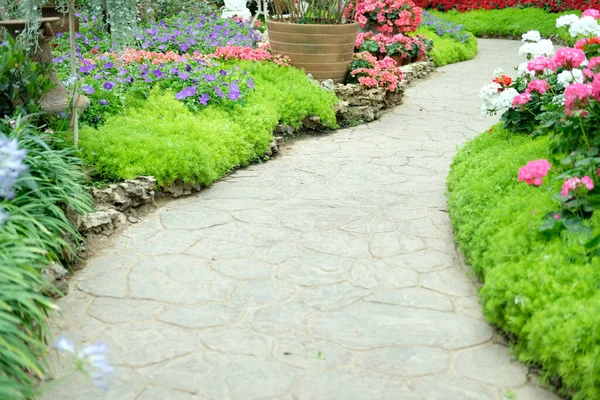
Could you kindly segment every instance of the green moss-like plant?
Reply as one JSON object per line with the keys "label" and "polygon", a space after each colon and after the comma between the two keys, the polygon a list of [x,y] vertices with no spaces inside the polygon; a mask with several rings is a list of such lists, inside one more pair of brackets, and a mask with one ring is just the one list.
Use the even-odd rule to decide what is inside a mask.
{"label": "green moss-like plant", "polygon": [[507,8],[499,10],[478,10],[462,13],[455,11],[443,12],[432,10],[428,10],[432,15],[458,24],[462,24],[469,31],[478,37],[503,37],[520,39],[521,35],[531,30],[537,30],[544,38],[559,38],[565,42],[571,44],[575,42],[565,29],[556,27],[556,19],[562,15],[567,14],[582,14],[578,11],[558,13],[549,13],[541,9],[533,8]]}
{"label": "green moss-like plant", "polygon": [[[544,215],[557,207],[551,196],[560,189],[561,182],[553,179],[559,174],[558,162],[550,160],[555,165],[540,188],[517,181],[517,170],[531,160],[549,158],[549,137],[533,139],[529,136],[517,135],[496,127],[467,144],[455,157],[448,180],[449,198],[449,210],[456,233],[456,240],[476,273],[484,282],[480,294],[487,320],[516,337],[515,350],[521,360],[542,367],[546,379],[560,375],[563,383],[562,392],[576,400],[589,400],[600,399],[600,303],[600,259],[587,254],[583,245],[584,237],[565,232],[546,234],[538,231]],[[600,217],[594,217],[589,223],[596,232],[600,232]]]}
{"label": "green moss-like plant", "polygon": [[207,185],[224,176],[234,168],[243,166],[260,160],[268,150],[274,128],[281,122],[298,128],[304,118],[313,115],[319,116],[323,124],[336,127],[334,105],[338,100],[334,94],[326,91],[311,82],[302,71],[278,66],[272,63],[237,62],[254,80],[256,90],[246,97],[243,104],[209,106],[196,113],[190,111],[169,92],[154,91],[148,99],[130,99],[124,114],[110,117],[105,124],[98,129],[87,127],[80,131],[80,144],[84,159],[95,167],[97,173],[107,180],[129,179],[139,175],[154,175],[161,186],[178,180],[188,183]]}
{"label": "green moss-like plant", "polygon": [[429,54],[434,60],[435,65],[438,67],[462,61],[466,61],[472,59],[477,55],[478,50],[477,39],[472,34],[469,40],[465,43],[446,37],[440,36],[436,33],[428,28],[420,27],[416,33],[421,34],[432,40],[434,45],[433,49]]}

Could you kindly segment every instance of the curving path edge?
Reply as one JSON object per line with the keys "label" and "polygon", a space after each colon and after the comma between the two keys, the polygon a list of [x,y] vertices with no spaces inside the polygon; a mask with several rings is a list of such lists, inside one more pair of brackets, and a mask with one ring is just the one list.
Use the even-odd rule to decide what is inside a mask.
{"label": "curving path edge", "polygon": [[[61,332],[79,342],[104,341],[111,346],[110,360],[118,367],[108,393],[100,392],[79,376],[62,382],[46,392],[45,399],[192,400],[196,399],[479,400],[514,398],[518,400],[549,400],[557,398],[539,386],[525,366],[511,359],[508,348],[483,319],[474,284],[456,253],[450,221],[445,210],[445,180],[456,146],[486,129],[494,122],[479,116],[478,91],[499,65],[509,72],[517,62],[518,41],[480,40],[480,54],[475,60],[438,69],[431,78],[408,88],[404,104],[374,123],[292,143],[285,148],[278,160],[240,170],[197,195],[169,203],[111,240],[111,245],[89,261],[87,267],[71,280],[71,293],[58,302],[64,314],[57,322]],[[65,371],[66,360],[54,359],[53,367],[58,377]]]}

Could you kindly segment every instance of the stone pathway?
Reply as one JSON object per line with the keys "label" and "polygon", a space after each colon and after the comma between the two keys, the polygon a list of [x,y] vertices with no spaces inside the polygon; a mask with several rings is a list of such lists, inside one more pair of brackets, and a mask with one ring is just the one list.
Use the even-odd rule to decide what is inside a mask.
{"label": "stone pathway", "polygon": [[[445,209],[445,178],[457,145],[491,126],[492,121],[479,116],[478,88],[488,81],[496,66],[510,71],[517,62],[518,41],[480,40],[481,54],[476,60],[439,69],[431,78],[408,89],[405,103],[375,123],[293,143],[274,161],[241,170],[197,195],[169,203],[113,239],[113,244],[90,262],[71,282],[71,294],[58,302],[65,315],[59,322],[64,334],[79,342],[103,341],[111,345],[111,362],[118,366],[110,393],[100,393],[82,378],[68,379],[47,392],[46,399],[190,400],[194,399],[477,400],[497,399],[548,400],[556,397],[540,388],[522,364],[511,360],[508,349],[482,317],[474,282],[470,280],[455,250],[451,224]],[[59,376],[64,363],[57,361],[55,367]]]}

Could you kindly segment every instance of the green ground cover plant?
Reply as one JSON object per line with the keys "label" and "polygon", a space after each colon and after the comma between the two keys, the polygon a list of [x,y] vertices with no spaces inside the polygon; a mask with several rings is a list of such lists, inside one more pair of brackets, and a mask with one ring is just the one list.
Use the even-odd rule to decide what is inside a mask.
{"label": "green ground cover plant", "polygon": [[[600,366],[597,362],[600,352],[600,334],[598,330],[597,310],[600,303],[600,259],[591,255],[584,247],[585,237],[565,230],[559,236],[539,231],[545,215],[557,206],[552,196],[560,188],[562,180],[553,180],[560,172],[552,169],[541,187],[535,188],[516,181],[517,171],[529,160],[547,158],[558,165],[560,158],[550,158],[550,136],[534,139],[530,136],[513,133],[497,126],[470,142],[459,151],[453,163],[448,180],[449,208],[456,234],[456,240],[483,284],[480,293],[485,315],[488,321],[517,338],[514,349],[520,360],[543,367],[545,378],[562,377],[562,394],[573,395],[573,399],[591,400],[600,398]],[[595,215],[585,223],[596,233],[600,232],[600,216]]]}
{"label": "green ground cover plant", "polygon": [[190,110],[169,91],[153,91],[148,99],[131,97],[124,113],[108,117],[105,123],[97,129],[90,126],[83,128],[80,132],[82,155],[86,162],[96,167],[96,173],[109,180],[131,179],[137,175],[154,175],[161,186],[178,180],[189,183],[208,185],[225,175],[233,169],[261,160],[268,151],[274,128],[281,122],[298,128],[304,118],[313,115],[319,116],[324,125],[336,127],[334,105],[338,101],[335,95],[322,89],[310,81],[302,71],[268,62],[235,61],[237,65],[253,77],[255,90],[247,94],[243,103],[215,103],[195,112]]}
{"label": "green ground cover plant", "polygon": [[433,41],[433,48],[429,54],[433,59],[436,66],[438,67],[462,61],[466,61],[474,58],[478,52],[477,40],[474,35],[470,35],[468,39],[463,42],[443,35],[439,35],[434,31],[426,27],[420,27],[417,31],[417,33],[425,36]]}
{"label": "green ground cover plant", "polygon": [[541,9],[533,8],[507,8],[499,10],[476,10],[462,13],[457,11],[442,12],[434,10],[427,11],[435,16],[464,26],[464,28],[478,37],[512,37],[520,39],[521,35],[531,30],[537,30],[544,38],[557,38],[569,44],[575,43],[573,39],[565,30],[556,27],[556,21],[557,17],[567,14],[582,14],[578,11],[558,13],[549,13]]}

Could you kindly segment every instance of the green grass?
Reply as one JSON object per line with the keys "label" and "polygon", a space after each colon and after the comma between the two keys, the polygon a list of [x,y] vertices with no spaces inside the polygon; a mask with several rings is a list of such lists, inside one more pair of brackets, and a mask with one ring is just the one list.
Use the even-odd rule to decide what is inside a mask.
{"label": "green grass", "polygon": [[416,34],[421,34],[433,40],[434,44],[434,49],[428,54],[433,57],[435,65],[438,67],[458,62],[472,59],[477,55],[478,49],[477,39],[472,34],[469,41],[465,43],[446,37],[439,36],[438,34],[427,28],[422,27],[417,30]]}
{"label": "green grass", "polygon": [[[517,338],[514,349],[520,360],[543,368],[545,379],[560,375],[563,395],[572,395],[574,400],[600,400],[600,268],[600,259],[586,254],[582,242],[585,238],[564,232],[560,235],[539,233],[539,227],[545,214],[559,208],[551,196],[560,189],[560,182],[552,180],[559,172],[554,167],[539,189],[516,181],[518,169],[532,159],[549,158],[549,137],[534,139],[526,135],[517,135],[496,127],[466,144],[456,156],[448,179],[450,213],[455,230],[457,242],[478,276],[484,281],[480,294],[486,319]],[[600,231],[600,216],[595,216],[590,222],[596,232]]]}
{"label": "green grass", "polygon": [[130,102],[125,114],[111,117],[98,129],[87,127],[80,132],[80,143],[85,161],[94,166],[102,178],[112,180],[128,179],[140,175],[154,175],[161,186],[177,181],[207,185],[224,176],[234,168],[243,166],[260,160],[268,150],[274,128],[281,122],[298,128],[307,116],[316,115],[331,128],[336,126],[334,106],[338,100],[335,95],[310,82],[302,71],[292,68],[280,67],[270,63],[236,62],[254,78],[256,91],[247,96],[243,105],[223,106],[210,106],[197,113],[191,112],[169,92],[162,93],[156,90],[148,99]]}
{"label": "green grass", "polygon": [[542,37],[549,38],[559,38],[568,43],[573,44],[574,40],[564,28],[556,28],[555,23],[558,17],[565,14],[580,13],[576,11],[561,13],[549,13],[543,10],[534,8],[525,8],[521,9],[513,8],[507,8],[500,10],[478,10],[462,13],[455,11],[443,12],[432,10],[428,10],[432,15],[455,23],[464,25],[466,29],[474,34],[478,37],[503,37],[520,39],[521,35],[530,30],[537,30],[541,33]]}

